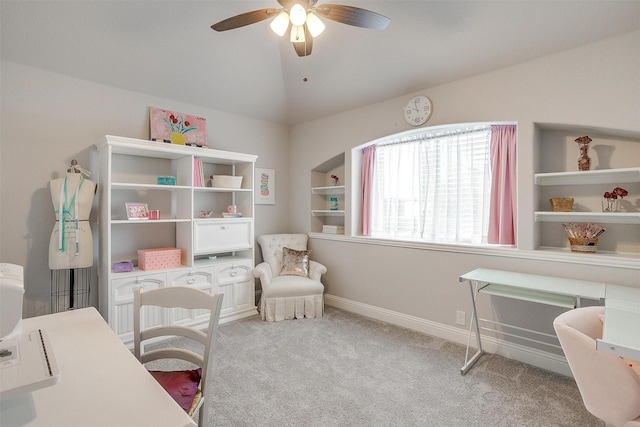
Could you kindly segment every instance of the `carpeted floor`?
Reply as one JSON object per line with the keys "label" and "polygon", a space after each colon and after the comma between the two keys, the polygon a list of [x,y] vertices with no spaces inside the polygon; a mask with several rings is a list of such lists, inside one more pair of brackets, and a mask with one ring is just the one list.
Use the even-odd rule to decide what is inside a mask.
{"label": "carpeted floor", "polygon": [[[210,405],[209,426],[479,426],[485,427],[550,426],[601,427],[605,424],[589,414],[584,407],[573,379],[494,355],[484,355],[471,371],[463,377],[459,371],[464,359],[463,346],[327,306],[324,318],[265,323],[256,317],[220,325],[215,356],[215,370],[209,378],[212,390],[206,404]],[[156,366],[173,369],[177,366]]]}

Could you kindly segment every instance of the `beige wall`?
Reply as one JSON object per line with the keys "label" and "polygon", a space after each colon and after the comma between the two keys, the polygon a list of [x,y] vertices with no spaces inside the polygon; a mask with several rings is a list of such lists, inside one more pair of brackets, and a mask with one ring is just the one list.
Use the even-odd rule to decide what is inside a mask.
{"label": "beige wall", "polygon": [[[408,249],[371,244],[360,239],[332,240],[311,239],[313,257],[327,265],[326,286],[329,294],[360,303],[447,325],[455,326],[455,310],[471,311],[467,288],[458,284],[458,275],[475,268],[484,267],[560,276],[640,286],[640,269],[591,264],[586,257],[576,264],[564,258],[559,261],[533,250],[536,246],[533,221],[534,201],[533,174],[535,170],[534,123],[558,123],[627,130],[640,134],[640,82],[636,74],[640,66],[640,31],[486,74],[391,99],[384,102],[295,126],[291,133],[291,174],[297,178],[290,180],[291,212],[301,212],[291,215],[292,228],[298,231],[309,231],[309,171],[318,164],[344,151],[349,159],[351,149],[372,140],[409,129],[402,116],[402,108],[414,94],[427,94],[434,102],[434,111],[428,125],[485,121],[516,121],[518,125],[518,203],[519,212],[518,250],[478,252],[473,253],[448,249],[420,248]],[[507,303],[498,299],[491,308],[487,305],[484,312],[498,318],[529,317],[528,324],[537,322],[546,308],[530,304]],[[551,329],[551,317],[542,315],[547,330]],[[635,166],[640,165],[640,159],[635,158]]]}
{"label": "beige wall", "polygon": [[[402,118],[402,108],[411,94],[289,128],[142,94],[121,90],[12,63],[1,63],[0,216],[0,261],[26,265],[25,316],[46,313],[49,294],[48,241],[54,218],[47,182],[64,171],[73,157],[94,171],[92,144],[105,134],[148,138],[148,106],[154,106],[206,116],[210,144],[215,148],[258,154],[257,166],[277,169],[277,205],[261,205],[256,208],[256,234],[290,231],[305,232],[309,227],[309,171],[320,163],[344,151],[349,162],[352,148],[380,137],[409,129]],[[325,263],[330,270],[324,279],[329,295],[454,327],[456,310],[464,310],[470,316],[468,291],[458,283],[458,275],[479,266],[612,282],[640,286],[639,270],[542,259],[534,250],[534,229],[531,223],[535,153],[533,143],[535,122],[563,123],[640,131],[640,89],[636,73],[640,66],[640,31],[620,37],[465,80],[420,91],[433,99],[435,109],[429,125],[476,121],[517,121],[519,126],[519,251],[466,252],[419,248],[402,248],[363,243],[357,239],[342,241],[312,239],[313,258]],[[493,317],[508,321],[523,317],[527,324],[548,328],[555,309],[523,303],[495,300],[492,307],[484,307]]]}
{"label": "beige wall", "polygon": [[[1,65],[1,89],[2,97],[0,153],[0,262],[14,263],[25,266],[25,280],[26,294],[24,310],[25,316],[47,314],[50,291],[50,271],[48,267],[48,249],[50,233],[55,220],[48,182],[65,172],[72,159],[78,159],[81,165],[97,175],[97,161],[93,144],[106,134],[145,139],[149,137],[148,107],[153,106],[197,115],[207,118],[208,143],[213,148],[259,155],[256,166],[276,169],[277,187],[284,187],[288,174],[288,127],[241,117],[217,111],[97,84],[5,61]],[[286,191],[277,191],[276,205],[257,205],[256,210],[256,234],[287,231],[288,225],[288,195]],[[95,202],[92,214],[94,238],[97,234],[97,206]],[[95,304],[97,292],[94,287],[91,298]]]}

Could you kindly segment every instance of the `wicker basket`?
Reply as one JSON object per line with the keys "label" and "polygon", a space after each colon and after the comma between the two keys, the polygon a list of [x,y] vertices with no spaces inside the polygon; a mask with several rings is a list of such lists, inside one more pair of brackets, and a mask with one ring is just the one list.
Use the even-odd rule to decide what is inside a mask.
{"label": "wicker basket", "polygon": [[585,253],[595,253],[597,249],[598,238],[573,238],[569,237],[570,246],[572,252]]}
{"label": "wicker basket", "polygon": [[574,199],[572,198],[551,198],[550,201],[551,207],[554,212],[571,212],[572,210]]}

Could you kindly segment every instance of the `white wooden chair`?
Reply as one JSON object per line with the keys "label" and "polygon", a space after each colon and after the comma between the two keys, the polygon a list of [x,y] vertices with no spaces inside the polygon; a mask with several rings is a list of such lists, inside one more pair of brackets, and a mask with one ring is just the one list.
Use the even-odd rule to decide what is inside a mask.
{"label": "white wooden chair", "polygon": [[[212,353],[217,333],[223,297],[221,293],[215,295],[193,288],[177,286],[144,291],[137,287],[134,291],[134,354],[142,364],[161,359],[178,359],[191,363],[199,368],[180,371],[149,371],[153,376],[190,416],[199,410],[199,426],[204,426],[208,416],[207,405],[203,405],[207,392],[207,375],[212,369]],[[175,325],[171,326],[158,325],[147,327],[142,324],[144,320],[154,318],[153,311],[160,307],[164,309],[177,308],[192,310],[209,310],[209,320],[207,329],[203,331],[192,327]],[[173,338],[176,337],[186,337],[202,345],[202,353],[182,348],[162,348],[144,352],[144,341],[152,339]]]}
{"label": "white wooden chair", "polygon": [[304,234],[274,234],[257,237],[261,248],[264,262],[257,265],[254,270],[254,277],[260,278],[261,284],[260,314],[262,319],[268,321],[276,321],[307,317],[311,318],[323,316],[324,308],[324,286],[321,282],[321,275],[327,272],[327,268],[323,265],[309,259],[309,252],[307,248],[308,235]]}

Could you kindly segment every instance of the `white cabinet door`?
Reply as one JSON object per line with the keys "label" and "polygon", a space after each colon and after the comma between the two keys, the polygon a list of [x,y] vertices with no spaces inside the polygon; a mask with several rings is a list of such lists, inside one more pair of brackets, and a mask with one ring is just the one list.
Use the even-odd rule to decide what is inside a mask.
{"label": "white cabinet door", "polygon": [[254,280],[252,274],[252,269],[251,260],[220,264],[215,266],[218,291],[224,293],[223,305],[221,314],[226,314],[244,309],[250,309],[255,306],[254,299]]}
{"label": "white cabinet door", "polygon": [[[207,268],[183,270],[168,273],[167,286],[179,286],[192,287],[210,293],[214,293],[214,269],[211,267]],[[171,323],[182,324],[188,323],[191,324],[208,320],[209,314],[209,310],[193,310],[181,309],[175,308],[171,314]]]}
{"label": "white cabinet door", "polygon": [[[112,301],[111,316],[109,322],[117,335],[125,341],[132,341],[133,337],[133,297],[134,289],[138,287],[148,290],[160,288],[165,285],[166,278],[166,274],[162,273],[133,276],[120,279],[114,279],[111,283]],[[154,310],[148,310],[142,320],[148,326],[158,325],[165,322],[166,313],[161,308]]]}
{"label": "white cabinet door", "polygon": [[227,251],[245,250],[251,248],[253,244],[252,237],[252,220],[239,220],[225,222],[223,221],[198,221],[194,222],[194,252],[196,255],[201,254],[213,253]]}

